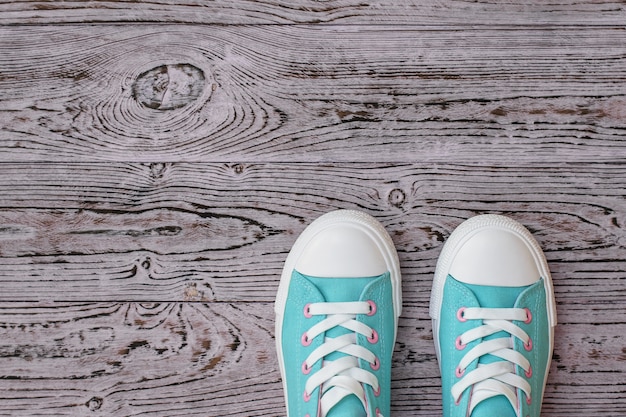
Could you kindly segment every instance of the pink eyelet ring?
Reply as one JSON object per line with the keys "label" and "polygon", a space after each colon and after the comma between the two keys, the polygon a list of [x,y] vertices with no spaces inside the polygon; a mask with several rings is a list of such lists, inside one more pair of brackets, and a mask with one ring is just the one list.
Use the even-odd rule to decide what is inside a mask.
{"label": "pink eyelet ring", "polygon": [[527,351],[531,351],[533,348],[533,343],[531,338],[529,338],[527,343],[524,343],[524,349]]}
{"label": "pink eyelet ring", "polygon": [[308,366],[306,362],[307,361],[303,361],[301,369],[302,369],[302,373],[306,375],[310,373],[311,371],[311,367]]}
{"label": "pink eyelet ring", "polygon": [[303,313],[304,311],[304,316],[307,318],[311,318],[312,316],[312,314],[310,312],[310,308],[311,304],[309,303],[305,305],[304,308]]}
{"label": "pink eyelet ring", "polygon": [[306,391],[306,389],[303,394],[303,398],[305,402],[308,402],[309,401],[311,397],[310,394],[309,395]]}
{"label": "pink eyelet ring", "polygon": [[526,308],[524,309],[527,315],[527,319],[523,322],[526,324],[530,324],[532,321],[532,314],[530,310],[531,309]]}
{"label": "pink eyelet ring", "polygon": [[465,373],[465,369],[461,369],[460,367],[457,367],[455,371],[455,374],[457,378],[461,378],[464,374]]}
{"label": "pink eyelet ring", "polygon": [[532,398],[529,394],[526,398],[526,403],[529,405],[531,405],[532,401]]}
{"label": "pink eyelet ring", "polygon": [[312,339],[309,339],[309,338],[306,332],[304,333],[303,333],[301,338],[301,342],[303,346],[308,346],[312,343]]}
{"label": "pink eyelet ring", "polygon": [[529,378],[531,378],[533,374],[532,366],[530,367],[529,367],[528,371],[526,371],[524,372],[526,377]]}
{"label": "pink eyelet ring", "polygon": [[378,332],[375,331],[377,330],[372,329],[372,333],[370,337],[367,337],[368,342],[373,343],[371,344],[377,343],[377,342],[379,338]]}
{"label": "pink eyelet ring", "polygon": [[378,397],[380,395],[381,389],[380,384],[379,386],[376,391],[375,389],[373,392],[375,397]]}
{"label": "pink eyelet ring", "polygon": [[380,368],[380,362],[378,358],[375,358],[375,360],[372,364],[371,362],[370,365],[371,369],[376,371],[377,370]]}
{"label": "pink eyelet ring", "polygon": [[376,417],[380,417],[381,413],[379,408],[376,408],[375,413],[376,413]]}
{"label": "pink eyelet ring", "polygon": [[456,315],[457,319],[461,322],[466,322],[467,320],[468,319],[464,318],[464,312],[466,309],[466,307],[462,307],[458,309]]}
{"label": "pink eyelet ring", "polygon": [[462,396],[460,396],[456,399],[455,398],[455,402],[454,400],[456,406],[460,405]]}
{"label": "pink eyelet ring", "polygon": [[372,316],[376,313],[377,309],[376,303],[374,301],[370,300],[368,300],[367,303],[369,304],[370,308],[369,313],[368,311],[367,316]]}
{"label": "pink eyelet ring", "polygon": [[459,336],[456,338],[455,345],[456,349],[459,350],[463,350],[467,346],[466,344],[462,344],[461,340],[461,336]]}

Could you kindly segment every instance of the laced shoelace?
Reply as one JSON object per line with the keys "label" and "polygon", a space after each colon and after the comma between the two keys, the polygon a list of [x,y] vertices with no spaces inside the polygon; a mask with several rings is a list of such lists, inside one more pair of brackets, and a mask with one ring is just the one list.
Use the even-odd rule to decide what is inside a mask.
{"label": "laced shoelace", "polygon": [[[482,320],[483,325],[467,331],[456,339],[456,348],[461,351],[471,342],[505,331],[511,337],[499,337],[481,342],[466,353],[460,361],[456,370],[456,376],[460,380],[452,386],[451,392],[457,405],[464,391],[473,385],[473,391],[470,403],[470,414],[479,403],[489,398],[499,395],[504,395],[511,404],[514,410],[518,409],[517,388],[525,394],[527,403],[531,404],[531,388],[527,378],[532,377],[532,368],[530,362],[519,352],[513,349],[514,338],[521,340],[525,349],[529,351],[533,349],[531,337],[512,321],[520,321],[528,324],[533,319],[530,310],[517,308],[461,308],[457,313],[457,319],[461,321],[474,320]],[[492,355],[502,360],[486,364],[478,364],[477,368],[466,373],[466,369],[471,363],[485,355]],[[517,374],[515,366],[518,366],[524,370],[525,378]]]}
{"label": "laced shoelace", "polygon": [[[329,330],[338,326],[345,328],[350,332],[335,338],[325,337],[324,343],[311,352],[302,365],[302,373],[309,374],[315,362],[323,360],[323,365],[321,369],[309,376],[305,385],[304,400],[309,402],[312,392],[319,386],[321,390],[320,407],[320,417],[325,417],[330,410],[345,397],[354,394],[361,402],[367,411],[367,404],[365,395],[364,384],[370,385],[377,396],[380,392],[380,388],[377,377],[371,372],[359,366],[359,358],[367,362],[373,370],[379,369],[380,363],[375,354],[363,346],[356,344],[357,333],[365,336],[370,344],[378,343],[378,334],[375,330],[356,319],[356,314],[363,314],[372,315],[376,313],[376,305],[370,300],[360,302],[332,302],[307,304],[304,309],[304,315],[308,318],[324,314],[326,318],[314,325],[302,335],[301,343],[305,346],[310,345],[313,339]],[[339,352],[346,355],[334,360],[324,360],[322,359],[334,352]],[[375,414],[380,415],[378,409]]]}

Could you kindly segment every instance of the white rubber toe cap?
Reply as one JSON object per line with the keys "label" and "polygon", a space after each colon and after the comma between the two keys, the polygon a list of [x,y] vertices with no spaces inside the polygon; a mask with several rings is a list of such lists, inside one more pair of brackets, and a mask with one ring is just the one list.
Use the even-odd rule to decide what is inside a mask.
{"label": "white rubber toe cap", "polygon": [[324,278],[354,278],[375,277],[388,272],[390,276],[393,296],[393,306],[396,319],[401,313],[402,302],[401,275],[398,256],[393,241],[382,225],[373,217],[363,212],[352,210],[337,210],[325,214],[314,221],[302,232],[292,247],[283,267],[275,304],[276,315],[283,317],[292,274],[294,270],[306,275]]}
{"label": "white rubber toe cap", "polygon": [[[556,326],[556,308],[552,281],[545,256],[538,243],[527,229],[523,225],[508,217],[492,214],[484,214],[466,220],[453,231],[444,246],[438,260],[431,293],[430,316],[438,323],[442,306],[444,288],[448,273],[457,280],[468,284],[509,287],[518,287],[531,285],[543,278],[546,291],[550,326]],[[438,332],[438,324],[434,324],[434,332]]]}
{"label": "white rubber toe cap", "polygon": [[318,277],[331,277],[344,278],[378,276],[388,271],[388,267],[380,247],[368,232],[357,225],[347,224],[337,224],[332,227],[322,229],[315,234],[303,249],[295,265],[295,269],[303,274]]}
{"label": "white rubber toe cap", "polygon": [[470,284],[513,287],[530,285],[542,278],[541,265],[533,252],[531,244],[525,236],[513,230],[497,227],[480,228],[465,236],[462,242],[457,246],[457,250],[451,261],[449,273],[457,280]]}

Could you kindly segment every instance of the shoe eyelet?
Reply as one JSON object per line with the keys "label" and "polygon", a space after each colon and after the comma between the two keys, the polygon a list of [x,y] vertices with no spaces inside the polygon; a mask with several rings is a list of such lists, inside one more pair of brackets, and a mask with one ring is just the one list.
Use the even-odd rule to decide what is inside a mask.
{"label": "shoe eyelet", "polygon": [[464,312],[466,309],[466,307],[462,307],[457,310],[456,316],[459,322],[466,322],[467,320],[464,316]]}
{"label": "shoe eyelet", "polygon": [[459,398],[454,399],[454,402],[456,406],[459,406],[461,402],[462,396],[457,397]]}
{"label": "shoe eyelet", "polygon": [[527,315],[527,319],[523,322],[526,324],[530,324],[531,323],[533,318],[530,309],[526,308],[523,310],[525,310]]}
{"label": "shoe eyelet", "polygon": [[378,358],[375,358],[375,360],[372,364],[371,362],[370,365],[371,369],[376,371],[377,370],[380,368],[380,362]]}
{"label": "shoe eyelet", "polygon": [[311,371],[311,367],[308,366],[306,362],[307,361],[303,361],[301,369],[302,369],[302,373],[306,375],[310,373]]}
{"label": "shoe eyelet", "polygon": [[312,339],[309,338],[306,332],[304,333],[303,333],[301,338],[301,342],[303,346],[308,346],[312,343]]}
{"label": "shoe eyelet", "polygon": [[457,367],[455,371],[455,374],[457,378],[459,378],[463,377],[464,373],[465,373],[465,369],[461,369],[460,367]]}
{"label": "shoe eyelet", "polygon": [[381,389],[380,384],[377,389],[373,391],[373,393],[375,397],[379,397],[381,392]]}
{"label": "shoe eyelet", "polygon": [[526,401],[527,405],[531,405],[532,401],[532,398],[529,394],[526,398]]}
{"label": "shoe eyelet", "polygon": [[465,349],[467,345],[462,343],[461,340],[461,336],[456,337],[455,346],[457,350],[461,350]]}
{"label": "shoe eyelet", "polygon": [[309,303],[305,305],[303,311],[305,317],[307,318],[311,318],[312,316],[312,314],[310,312],[310,308],[311,304]]}
{"label": "shoe eyelet", "polygon": [[373,316],[376,312],[377,311],[377,307],[375,302],[371,300],[366,301],[369,305],[369,311],[367,314],[367,316]]}
{"label": "shoe eyelet", "polygon": [[377,343],[377,342],[379,338],[378,332],[376,330],[372,329],[372,333],[370,337],[367,337],[368,342],[372,343],[373,344]]}
{"label": "shoe eyelet", "polygon": [[529,338],[527,343],[524,343],[523,345],[525,350],[527,351],[531,351],[533,348],[533,343],[531,338]]}
{"label": "shoe eyelet", "polygon": [[376,408],[375,412],[376,416],[377,417],[381,417],[381,413],[379,408]]}
{"label": "shoe eyelet", "polygon": [[306,391],[306,389],[303,394],[303,398],[305,402],[309,402],[310,398],[311,398],[310,393],[309,395]]}
{"label": "shoe eyelet", "polygon": [[526,377],[529,378],[531,378],[533,373],[532,367],[533,366],[529,367],[528,371],[526,371],[524,372]]}

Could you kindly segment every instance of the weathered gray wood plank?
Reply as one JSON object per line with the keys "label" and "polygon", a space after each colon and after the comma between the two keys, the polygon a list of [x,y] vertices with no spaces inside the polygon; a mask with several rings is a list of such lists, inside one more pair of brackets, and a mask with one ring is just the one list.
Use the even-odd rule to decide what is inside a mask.
{"label": "weathered gray wood plank", "polygon": [[[24,416],[45,415],[90,415],[90,411],[104,415],[134,415],[273,416],[284,415],[281,384],[274,350],[272,305],[268,303],[175,303],[171,304],[97,303],[38,305],[0,302],[0,360],[3,376],[0,380],[0,415]],[[626,316],[622,309],[614,315],[612,324],[598,326],[585,315],[578,315],[566,304],[560,303],[561,323],[557,330],[555,356],[546,393],[543,416],[561,416],[568,412],[586,415],[597,412],[616,417],[624,413],[624,351],[625,337],[621,330],[626,323]],[[394,359],[392,391],[392,411],[398,417],[441,415],[440,382],[426,305],[408,304],[401,319]]]}
{"label": "weathered gray wood plank", "polygon": [[0,415],[90,415],[90,411],[103,415],[138,415],[142,413],[158,416],[185,415],[270,415],[280,409],[276,400],[282,393],[275,361],[272,318],[266,305],[190,304],[82,304],[38,306],[11,303],[0,305],[0,360],[3,376],[0,380]]}
{"label": "weathered gray wood plank", "polygon": [[626,284],[623,274],[626,210],[626,170],[623,165],[579,165],[491,167],[430,164],[156,164],[4,164],[0,164],[0,279],[3,285],[0,300],[113,301],[273,301],[283,260],[301,229],[321,214],[336,208],[355,208],[368,211],[378,217],[390,231],[399,250],[404,273],[410,278],[404,288],[405,301],[427,302],[433,270],[443,241],[460,222],[476,213],[497,212],[512,215],[530,228],[543,245],[554,271],[559,299],[626,302]]}
{"label": "weathered gray wood plank", "polygon": [[153,416],[284,416],[281,384],[274,352],[272,304],[285,255],[301,230],[317,216],[334,208],[359,208],[377,216],[391,233],[400,253],[405,301],[394,358],[392,410],[395,417],[441,415],[441,388],[427,312],[433,269],[443,241],[460,221],[476,213],[494,212],[512,215],[530,228],[545,249],[555,281],[559,316],[554,357],[541,416],[587,415],[626,416],[626,277],[624,272],[626,205],[626,6],[620,1],[583,0],[541,1],[380,0],[179,2],[35,1],[0,3],[0,370],[0,416],[148,415]]}
{"label": "weathered gray wood plank", "polygon": [[221,24],[314,23],[351,23],[436,24],[509,25],[521,24],[552,25],[558,24],[573,25],[623,25],[626,18],[626,10],[622,1],[585,0],[503,1],[405,0],[401,1],[383,0],[374,0],[366,2],[354,0],[333,0],[321,2],[312,0],[282,1],[278,0],[233,0],[226,2],[179,1],[175,2],[136,1],[131,3],[110,1],[49,1],[28,0],[17,2],[5,2],[0,5],[0,24],[111,22],[155,22]]}
{"label": "weathered gray wood plank", "polygon": [[435,162],[497,164],[513,162],[626,162],[626,45],[626,32],[616,28],[523,28],[515,29],[423,30],[415,26],[192,26],[152,25],[130,26],[102,25],[0,27],[0,69],[0,161],[71,161],[100,160],[146,162],[299,161]]}

